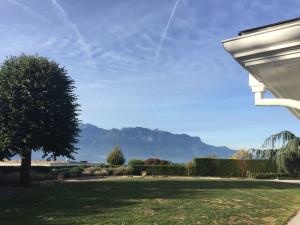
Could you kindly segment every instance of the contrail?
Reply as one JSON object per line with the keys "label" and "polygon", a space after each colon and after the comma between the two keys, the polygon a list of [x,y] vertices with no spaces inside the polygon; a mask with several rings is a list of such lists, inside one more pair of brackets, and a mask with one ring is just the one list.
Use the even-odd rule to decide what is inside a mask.
{"label": "contrail", "polygon": [[89,46],[86,42],[84,38],[81,34],[76,25],[69,20],[68,16],[65,11],[60,4],[58,4],[56,0],[51,0],[53,6],[56,11],[58,17],[66,24],[73,29],[77,36],[79,40],[80,41],[78,41],[81,46],[82,50],[86,53],[89,58],[92,58],[92,54],[90,50]]}
{"label": "contrail", "polygon": [[158,47],[155,53],[155,60],[159,54],[161,47],[163,43],[168,29],[173,16],[176,9],[177,5],[179,1],[180,0],[176,0],[176,2],[171,13],[170,17],[166,26],[164,32],[163,32],[161,37],[160,40]]}

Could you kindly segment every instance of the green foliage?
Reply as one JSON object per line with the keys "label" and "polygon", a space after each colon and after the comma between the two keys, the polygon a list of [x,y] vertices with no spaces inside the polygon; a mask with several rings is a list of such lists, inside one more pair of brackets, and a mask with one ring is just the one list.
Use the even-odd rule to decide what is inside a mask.
{"label": "green foliage", "polygon": [[114,149],[109,153],[107,157],[107,161],[108,165],[123,165],[125,162],[125,158],[122,151],[121,150],[121,149],[117,144]]}
{"label": "green foliage", "polygon": [[145,165],[145,160],[137,159],[131,159],[128,164],[130,166],[141,165]]}
{"label": "green foliage", "polygon": [[227,159],[221,159],[199,158],[194,158],[195,174],[201,176],[210,176],[233,177],[246,177],[248,170],[252,173],[256,173],[277,172],[277,167],[274,161],[268,160],[259,160],[255,159],[251,160]]}
{"label": "green foliage", "polygon": [[276,143],[279,143],[277,142],[282,141],[283,148],[287,144],[288,144],[290,140],[297,138],[294,134],[288,131],[282,131],[282,132],[272,135],[265,140],[262,146],[263,148],[270,147],[273,149],[275,148]]}
{"label": "green foliage", "polygon": [[79,130],[78,128],[79,122],[77,118],[77,111],[78,104],[75,103],[77,99],[74,93],[74,82],[67,74],[66,70],[60,67],[57,63],[50,61],[46,58],[37,56],[28,56],[23,54],[18,57],[13,56],[4,61],[0,69],[0,160],[5,158],[10,159],[13,155],[18,155],[22,156],[31,151],[43,151],[43,157],[55,158],[59,156],[65,156],[73,159],[72,155],[76,149],[73,145],[79,141],[77,139]]}
{"label": "green foliage", "polygon": [[52,177],[57,177],[58,174],[62,174],[64,178],[65,177],[67,178],[76,177],[80,177],[84,168],[80,167],[63,167],[65,168],[60,168],[53,171],[50,173],[54,176]]}
{"label": "green foliage", "polygon": [[288,148],[283,148],[279,150],[276,155],[276,163],[278,167],[278,172],[289,173],[293,175],[299,174],[300,172],[300,155],[298,151],[294,151]]}
{"label": "green foliage", "polygon": [[187,176],[188,174],[188,170],[186,166],[180,165],[139,165],[135,166],[132,166],[133,169],[135,174],[140,176],[142,171],[146,171],[147,173],[147,175],[157,175],[176,176]]}
{"label": "green foliage", "polygon": [[112,171],[113,175],[119,175],[117,176],[124,175],[132,175],[134,173],[134,169],[130,166],[119,166],[121,167],[113,168]]}
{"label": "green foliage", "polygon": [[[273,135],[272,135],[265,140],[262,147],[270,147],[273,149],[267,150],[266,149],[264,154],[267,158],[275,160],[278,168],[278,172],[289,173],[293,175],[299,174],[300,172],[300,152],[299,148],[300,142],[300,138],[295,136],[294,134],[288,131],[283,131],[277,134]],[[278,149],[274,149],[276,145],[277,142],[282,142],[282,147]]]}

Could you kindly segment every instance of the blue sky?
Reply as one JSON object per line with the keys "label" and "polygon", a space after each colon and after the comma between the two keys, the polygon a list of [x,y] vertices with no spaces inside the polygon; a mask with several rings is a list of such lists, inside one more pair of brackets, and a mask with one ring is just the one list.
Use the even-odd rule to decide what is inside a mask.
{"label": "blue sky", "polygon": [[283,1],[279,0],[177,0],[42,0],[0,0],[0,61],[2,62],[10,55],[19,55],[23,52],[27,54],[38,54],[55,61],[66,68],[69,74],[75,81],[82,111],[80,117],[83,123],[90,123],[106,129],[126,127],[145,127],[153,129],[157,128],[174,133],[184,133],[200,137],[204,142],[214,145],[224,145],[235,149],[260,147],[265,138],[272,134],[285,130],[289,130],[300,136],[299,122],[287,109],[280,107],[254,107],[254,97],[248,84],[248,75],[222,47],[221,41],[237,36],[238,31],[293,18],[299,17],[300,0]]}

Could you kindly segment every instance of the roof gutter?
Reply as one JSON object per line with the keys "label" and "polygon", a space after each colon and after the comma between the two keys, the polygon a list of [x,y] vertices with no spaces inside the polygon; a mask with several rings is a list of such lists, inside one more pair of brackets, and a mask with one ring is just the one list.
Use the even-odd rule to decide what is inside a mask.
{"label": "roof gutter", "polygon": [[291,99],[278,98],[270,99],[264,99],[264,94],[266,90],[266,88],[264,84],[260,82],[254,77],[250,74],[249,75],[249,85],[252,89],[252,91],[255,95],[255,105],[258,106],[281,106],[293,108],[300,110],[300,101],[295,100]]}
{"label": "roof gutter", "polygon": [[[240,36],[222,41],[223,46],[226,51],[231,54],[234,59],[250,74],[249,81],[250,86],[255,94],[255,105],[260,106],[282,106],[287,107],[300,121],[300,91],[298,91],[297,86],[300,81],[298,74],[300,74],[300,67],[297,72],[296,69],[300,63],[300,19],[296,17],[296,19],[253,29],[243,31]],[[263,95],[265,92],[267,88],[275,97],[274,99],[264,99]],[[280,71],[294,71],[289,74]]]}

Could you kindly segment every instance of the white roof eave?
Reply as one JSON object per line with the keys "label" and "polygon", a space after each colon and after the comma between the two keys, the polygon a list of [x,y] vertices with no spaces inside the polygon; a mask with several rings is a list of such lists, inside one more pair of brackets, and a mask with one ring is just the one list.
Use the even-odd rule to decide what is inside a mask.
{"label": "white roof eave", "polygon": [[[222,41],[225,50],[231,54],[235,60],[251,74],[256,79],[265,85],[265,86],[276,98],[289,99],[300,101],[300,22],[299,20],[291,23],[283,24],[273,27],[269,27],[255,31],[255,30],[238,37]],[[289,110],[300,120],[300,110],[288,107]]]}

